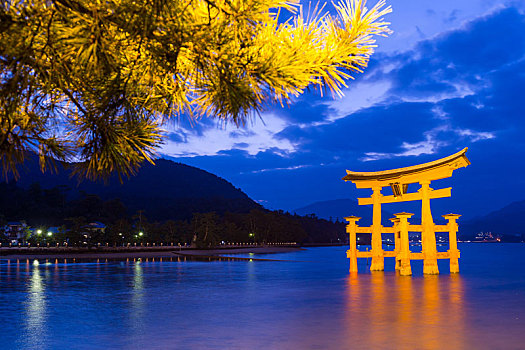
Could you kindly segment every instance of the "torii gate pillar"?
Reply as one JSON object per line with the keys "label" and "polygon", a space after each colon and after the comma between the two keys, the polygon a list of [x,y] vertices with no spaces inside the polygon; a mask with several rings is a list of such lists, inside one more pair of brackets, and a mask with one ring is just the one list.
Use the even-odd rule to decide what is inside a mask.
{"label": "torii gate pillar", "polygon": [[427,180],[428,181],[421,181],[421,197],[422,202],[421,219],[422,231],[421,233],[422,249],[424,260],[424,265],[423,270],[424,274],[439,274],[439,271],[437,263],[437,251],[435,234],[434,229],[434,224],[431,212],[429,191],[432,190],[429,186],[431,181]]}
{"label": "torii gate pillar", "polygon": [[370,271],[384,271],[384,253],[382,247],[382,240],[381,211],[381,187],[372,187],[373,192],[372,196],[373,208],[373,220],[371,236],[371,243],[372,259],[370,269]]}
{"label": "torii gate pillar", "polygon": [[[410,213],[400,213],[395,215],[398,220],[398,225],[400,236],[399,240],[400,244],[398,253],[399,259],[400,264],[399,265],[400,275],[404,276],[408,276],[412,275],[411,265],[410,260],[409,239],[408,234],[408,219],[414,214]],[[397,255],[395,259],[398,259]]]}
{"label": "torii gate pillar", "polygon": [[457,236],[458,226],[456,220],[462,215],[456,214],[448,214],[442,216],[449,221],[447,225],[449,230],[449,248],[448,252],[450,257],[450,273],[459,273],[459,264],[458,259],[460,254],[457,245]]}
{"label": "torii gate pillar", "polygon": [[349,269],[350,273],[357,273],[358,269],[357,268],[357,242],[356,238],[357,222],[362,218],[354,216],[349,216],[344,219],[350,223],[346,226],[346,230],[349,235],[349,240],[350,248],[348,252],[347,251],[347,256],[350,260],[350,267]]}

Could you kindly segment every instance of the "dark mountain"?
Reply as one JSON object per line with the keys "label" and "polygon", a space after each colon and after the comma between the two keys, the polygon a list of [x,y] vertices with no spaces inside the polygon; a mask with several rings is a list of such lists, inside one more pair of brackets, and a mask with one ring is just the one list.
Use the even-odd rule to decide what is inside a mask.
{"label": "dark mountain", "polygon": [[67,193],[68,200],[80,198],[86,194],[98,196],[103,200],[120,199],[131,215],[141,209],[145,216],[152,220],[183,219],[190,219],[195,212],[209,212],[214,211],[221,214],[227,211],[244,213],[262,207],[240,190],[224,179],[200,169],[165,159],[157,159],[155,165],[145,164],[140,170],[137,175],[125,180],[121,183],[115,175],[106,182],[93,182],[85,180],[80,183],[77,178],[72,177],[67,164],[58,164],[58,173],[41,172],[34,157],[25,163],[21,173],[21,177],[15,186],[28,189],[37,182],[41,189],[47,189],[58,188]]}
{"label": "dark mountain", "polygon": [[496,235],[516,236],[517,237],[525,235],[525,200],[523,201],[514,202],[503,208],[488,214],[484,216],[463,222],[459,221],[459,234],[463,237],[467,237],[472,236],[480,232],[491,232]]}
{"label": "dark mountain", "polygon": [[[362,206],[358,205],[357,201],[350,199],[338,199],[336,200],[320,201],[292,211],[299,215],[307,215],[314,214],[318,217],[328,220],[335,220],[344,221],[344,216],[358,216],[363,218],[357,223],[361,226],[367,226],[371,225],[372,219],[372,206]],[[382,222],[384,226],[391,226],[392,224],[388,219],[394,217],[389,211],[382,210]]]}
{"label": "dark mountain", "polygon": [[[157,160],[155,165],[145,164],[137,175],[121,183],[117,178],[110,178],[107,183],[86,181],[80,182],[71,175],[67,164],[58,164],[58,173],[41,173],[34,157],[25,163],[19,181],[0,182],[0,227],[10,221],[24,221],[33,228],[61,226],[61,230],[50,238],[33,235],[23,238],[34,244],[67,242],[72,245],[89,245],[98,243],[125,244],[154,242],[161,243],[180,242],[205,247],[214,246],[221,242],[293,242],[326,243],[342,242],[346,241],[345,225],[309,216],[303,217],[279,211],[270,211],[265,209],[227,181],[200,169],[167,160]],[[86,226],[94,221],[106,225],[106,230],[85,235]],[[0,242],[7,243],[7,238],[0,234]]]}

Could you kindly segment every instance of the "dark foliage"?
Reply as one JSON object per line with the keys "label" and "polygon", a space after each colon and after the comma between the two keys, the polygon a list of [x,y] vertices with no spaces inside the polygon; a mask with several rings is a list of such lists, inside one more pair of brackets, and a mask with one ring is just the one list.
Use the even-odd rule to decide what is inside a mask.
{"label": "dark foliage", "polygon": [[[169,210],[156,216],[162,216],[163,220],[151,219],[146,213],[154,212],[155,208],[147,207],[154,200],[142,201],[142,207],[136,212],[130,211],[119,198],[103,199],[97,195],[80,191],[78,195],[70,198],[71,188],[63,186],[44,189],[36,182],[25,189],[13,183],[0,183],[0,217],[12,220],[23,220],[30,226],[45,231],[49,226],[61,227],[60,232],[45,241],[50,243],[67,241],[71,245],[106,243],[114,244],[131,243],[157,243],[194,244],[199,247],[211,247],[223,242],[242,243],[264,243],[287,242],[310,243],[337,243],[346,241],[345,227],[343,223],[319,219],[313,215],[301,216],[280,211],[270,211],[259,207],[249,210],[232,211],[232,205],[227,200],[210,198],[204,200],[194,199],[172,200],[179,208],[184,209],[183,219],[169,218]],[[104,231],[91,231],[86,228],[90,222],[103,222],[106,226]],[[41,243],[36,236],[28,240],[33,243]],[[199,209],[192,213],[193,208]]]}

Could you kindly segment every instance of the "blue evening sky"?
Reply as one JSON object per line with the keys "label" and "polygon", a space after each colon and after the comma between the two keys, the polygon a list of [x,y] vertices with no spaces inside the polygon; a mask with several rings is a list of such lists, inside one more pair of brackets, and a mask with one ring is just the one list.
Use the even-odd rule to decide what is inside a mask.
{"label": "blue evening sky", "polygon": [[357,171],[383,170],[428,162],[451,154],[469,146],[467,154],[473,165],[456,171],[452,179],[433,183],[433,189],[453,185],[452,199],[435,199],[432,204],[435,215],[456,212],[469,218],[498,209],[514,201],[525,200],[525,120],[523,104],[525,100],[525,1],[453,0],[389,0],[394,12],[384,19],[390,21],[394,34],[378,41],[378,47],[365,72],[352,81],[343,98],[322,97],[317,93],[309,93],[300,97],[289,107],[273,106],[261,114],[262,120],[256,120],[245,128],[219,125],[211,119],[204,119],[192,127],[184,121],[171,129],[168,141],[160,152],[171,159],[207,170],[228,180],[269,209],[293,210],[316,201],[368,196],[367,190],[356,190],[354,184],[341,181],[346,169]]}

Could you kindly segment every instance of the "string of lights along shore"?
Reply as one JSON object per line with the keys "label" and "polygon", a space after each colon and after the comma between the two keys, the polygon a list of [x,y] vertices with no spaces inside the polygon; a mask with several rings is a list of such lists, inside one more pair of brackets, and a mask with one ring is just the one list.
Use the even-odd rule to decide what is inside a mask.
{"label": "string of lights along shore", "polygon": [[[460,252],[457,247],[457,236],[458,226],[456,220],[461,216],[457,214],[447,214],[442,216],[449,222],[445,225],[436,225],[433,220],[430,204],[430,199],[451,197],[451,187],[435,190],[430,187],[431,181],[452,177],[454,170],[471,165],[465,154],[468,148],[464,149],[450,156],[431,162],[403,168],[372,172],[356,172],[347,170],[347,174],[342,180],[354,182],[357,189],[369,189],[373,191],[371,197],[358,199],[359,205],[373,205],[373,214],[372,225],[368,227],[360,227],[357,223],[362,218],[355,216],[344,217],[348,222],[347,229],[350,248],[347,252],[347,256],[350,260],[350,273],[357,273],[357,258],[371,258],[370,271],[384,271],[384,257],[394,257],[396,262],[395,267],[403,276],[412,275],[411,260],[423,260],[423,274],[439,274],[437,259],[450,259],[450,273],[458,273]],[[410,224],[409,219],[415,214],[403,212],[397,214],[389,220],[394,224],[390,227],[384,227],[381,223],[381,204],[394,203],[408,201],[421,201],[421,225]],[[371,251],[357,251],[356,233],[371,233]],[[445,252],[438,252],[436,244],[436,232],[449,232],[449,250]],[[422,249],[421,253],[409,251],[409,232],[420,232]],[[395,247],[393,251],[385,251],[382,247],[382,233],[393,233]],[[409,184],[419,184],[421,188],[416,192],[408,193]],[[393,195],[385,196],[380,193],[384,187],[391,187]]]}

